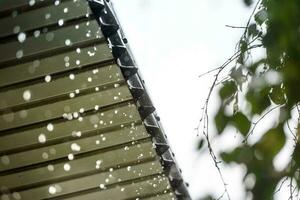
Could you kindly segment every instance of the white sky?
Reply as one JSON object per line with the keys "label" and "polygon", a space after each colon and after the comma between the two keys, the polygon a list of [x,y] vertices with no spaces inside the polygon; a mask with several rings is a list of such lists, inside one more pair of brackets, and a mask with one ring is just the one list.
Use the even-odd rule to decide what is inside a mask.
{"label": "white sky", "polygon": [[[202,106],[212,80],[212,76],[207,76],[199,79],[198,75],[218,66],[231,56],[242,30],[226,28],[225,24],[243,26],[250,15],[251,10],[245,7],[242,0],[139,0],[112,0],[120,22],[128,40],[132,51],[158,113],[161,118],[164,128],[179,165],[183,172],[183,177],[190,185],[189,190],[192,197],[196,199],[208,193],[218,196],[222,194],[223,187],[212,161],[207,154],[200,156],[196,149],[198,138],[194,129],[200,117]],[[223,169],[230,193],[233,200],[245,199],[243,191],[241,175],[244,173],[242,169],[235,166]],[[229,134],[219,142],[213,144],[215,148],[231,147],[232,143],[236,143],[240,140]],[[218,100],[212,100],[210,106],[212,112]]]}

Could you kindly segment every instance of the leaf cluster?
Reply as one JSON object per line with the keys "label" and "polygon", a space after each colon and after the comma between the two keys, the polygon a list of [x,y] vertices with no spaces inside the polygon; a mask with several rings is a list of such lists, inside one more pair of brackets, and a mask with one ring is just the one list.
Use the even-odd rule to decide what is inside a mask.
{"label": "leaf cluster", "polygon": [[[231,69],[225,81],[221,81],[221,86],[219,92],[221,103],[214,118],[215,125],[219,135],[223,134],[226,127],[230,126],[235,128],[244,140],[239,146],[229,152],[222,152],[220,155],[221,159],[226,163],[234,162],[246,166],[247,170],[246,176],[255,176],[255,185],[250,187],[246,185],[248,192],[252,194],[253,199],[272,199],[281,179],[287,177],[296,181],[297,185],[290,184],[291,189],[290,199],[298,198],[300,182],[299,178],[300,158],[300,146],[298,139],[300,133],[298,129],[299,125],[299,116],[296,126],[291,128],[290,127],[288,132],[283,128],[289,126],[289,121],[292,117],[291,114],[294,109],[299,113],[300,88],[300,0],[281,1],[277,0],[264,0],[258,1],[253,12],[237,45],[237,55],[233,61],[227,64]],[[270,115],[275,108],[280,111],[276,121],[270,129],[266,130],[258,141],[249,143],[249,137],[253,137],[254,130],[257,125],[264,126],[264,124],[258,124],[266,115]],[[293,138],[292,153],[290,162],[286,168],[280,171],[276,170],[273,163],[274,159],[287,143],[288,138]],[[255,3],[251,0],[243,0],[248,7]],[[252,56],[256,51],[265,52],[254,58]],[[248,107],[241,107],[241,98],[244,104]],[[287,137],[288,133],[292,137]],[[200,146],[203,147],[203,141]],[[217,75],[222,72],[220,70]]]}

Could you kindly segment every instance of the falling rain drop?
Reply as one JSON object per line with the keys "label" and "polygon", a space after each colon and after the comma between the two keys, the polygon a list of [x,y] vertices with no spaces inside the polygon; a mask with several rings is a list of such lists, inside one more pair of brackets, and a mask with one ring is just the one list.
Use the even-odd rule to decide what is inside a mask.
{"label": "falling rain drop", "polygon": [[74,74],[70,74],[69,77],[72,81],[73,80],[75,79],[75,75]]}
{"label": "falling rain drop", "polygon": [[23,93],[23,98],[25,101],[29,101],[31,98],[31,94],[30,90],[25,90]]}
{"label": "falling rain drop", "polygon": [[13,192],[12,195],[13,199],[18,200],[22,199],[21,198],[21,197],[20,193],[16,192]]}
{"label": "falling rain drop", "polygon": [[60,4],[60,0],[56,0],[54,3],[55,6],[58,6]]}
{"label": "falling rain drop", "polygon": [[65,41],[65,45],[68,46],[72,45],[71,44],[71,40],[70,39],[66,39]]}
{"label": "falling rain drop", "polygon": [[29,0],[29,6],[33,6],[35,4],[35,0]]}
{"label": "falling rain drop", "polygon": [[63,165],[65,166],[63,167],[65,171],[70,171],[71,167],[70,164],[67,163]]}
{"label": "falling rain drop", "polygon": [[13,33],[17,34],[17,32],[18,34],[20,30],[20,26],[15,26],[13,29]]}
{"label": "falling rain drop", "polygon": [[46,14],[45,15],[45,19],[48,19],[52,16],[50,15],[52,14],[48,13]]}
{"label": "falling rain drop", "polygon": [[38,136],[38,141],[41,143],[45,143],[46,142],[46,138],[45,133],[44,135],[43,133]]}
{"label": "falling rain drop", "polygon": [[54,127],[52,123],[49,123],[47,126],[47,130],[51,132],[52,131],[54,130]]}
{"label": "falling rain drop", "polygon": [[74,98],[75,96],[75,92],[74,94],[73,92],[69,94],[69,96],[70,98]]}
{"label": "falling rain drop", "polygon": [[48,165],[47,168],[49,171],[54,171],[54,166],[52,165]]}
{"label": "falling rain drop", "polygon": [[72,143],[71,145],[71,149],[74,151],[80,151],[81,149],[81,147],[76,143]]}
{"label": "falling rain drop", "polygon": [[22,50],[18,50],[16,53],[16,58],[19,59],[23,57],[23,51]]}
{"label": "falling rain drop", "polygon": [[40,36],[40,30],[36,30],[36,32],[35,30],[33,34],[34,36],[36,38]]}
{"label": "falling rain drop", "polygon": [[45,76],[45,80],[46,82],[50,82],[51,81],[51,77],[52,76],[49,75]]}
{"label": "falling rain drop", "polygon": [[64,24],[64,20],[63,19],[59,19],[58,21],[58,25],[61,26]]}
{"label": "falling rain drop", "polygon": [[74,155],[72,154],[68,154],[68,158],[69,160],[73,160],[74,159]]}
{"label": "falling rain drop", "polygon": [[18,34],[18,40],[21,44],[22,43],[26,40],[26,34],[23,32],[22,32]]}
{"label": "falling rain drop", "polygon": [[48,188],[48,192],[51,194],[56,194],[57,190],[56,190],[55,186],[51,186]]}
{"label": "falling rain drop", "polygon": [[46,34],[45,37],[46,41],[50,42],[51,41],[54,39],[54,33],[52,32],[50,32]]}
{"label": "falling rain drop", "polygon": [[5,165],[9,165],[10,164],[10,160],[8,156],[5,155],[1,157],[1,162]]}
{"label": "falling rain drop", "polygon": [[104,184],[100,184],[99,186],[101,189],[105,189],[105,185]]}

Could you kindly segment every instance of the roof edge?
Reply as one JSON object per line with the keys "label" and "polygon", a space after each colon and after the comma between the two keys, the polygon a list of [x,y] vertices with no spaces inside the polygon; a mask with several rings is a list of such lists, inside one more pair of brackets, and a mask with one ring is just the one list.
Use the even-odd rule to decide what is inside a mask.
{"label": "roof edge", "polygon": [[164,132],[155,108],[147,92],[144,82],[140,74],[124,33],[117,18],[111,2],[107,0],[87,0],[91,10],[97,21],[117,63],[120,68],[129,88],[130,91],[138,108],[139,113],[148,132],[151,136],[156,149],[157,154],[160,158],[164,173],[168,178],[175,194],[178,200],[192,200],[187,189],[188,184],[183,181],[181,169],[179,168],[174,156],[175,156],[171,150],[168,143],[166,134]]}

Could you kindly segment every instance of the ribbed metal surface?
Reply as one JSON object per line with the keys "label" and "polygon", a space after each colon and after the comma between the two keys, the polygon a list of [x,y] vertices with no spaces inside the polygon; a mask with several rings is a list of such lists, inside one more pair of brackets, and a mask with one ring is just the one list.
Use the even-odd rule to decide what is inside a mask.
{"label": "ribbed metal surface", "polygon": [[62,1],[38,0],[1,0],[0,5],[0,112],[0,192],[1,200],[12,199],[36,200],[47,199],[113,200],[146,199],[153,200],[157,199],[166,200],[176,199],[175,188],[171,186],[167,171],[166,161],[161,159],[159,152],[164,153],[166,149],[149,134],[149,125],[144,120],[147,107],[142,107],[133,94],[134,90],[127,84],[130,73],[125,73],[120,63],[116,64],[116,53],[111,51],[106,43],[106,31],[100,30],[98,23],[85,0],[66,0]]}

